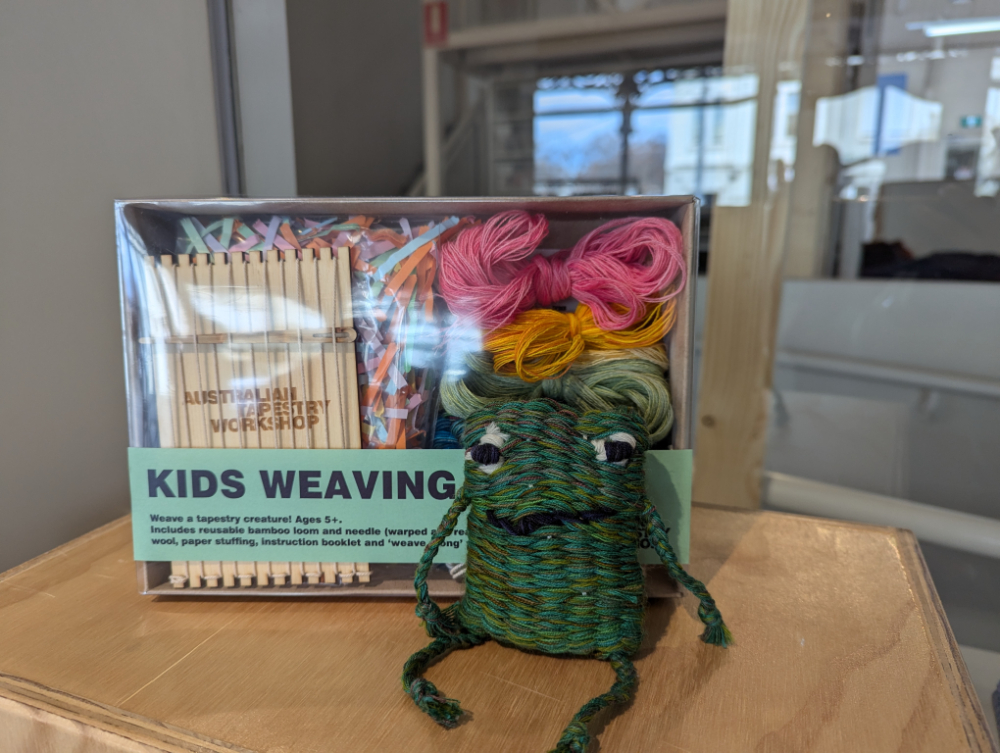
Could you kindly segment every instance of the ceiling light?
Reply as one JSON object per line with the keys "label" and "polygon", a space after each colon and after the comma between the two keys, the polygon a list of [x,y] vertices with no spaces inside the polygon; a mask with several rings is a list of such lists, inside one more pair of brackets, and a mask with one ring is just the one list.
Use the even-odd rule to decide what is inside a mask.
{"label": "ceiling light", "polygon": [[910,30],[922,30],[926,37],[940,37],[958,35],[995,32],[1000,31],[1000,17],[982,17],[975,18],[909,23],[905,26]]}

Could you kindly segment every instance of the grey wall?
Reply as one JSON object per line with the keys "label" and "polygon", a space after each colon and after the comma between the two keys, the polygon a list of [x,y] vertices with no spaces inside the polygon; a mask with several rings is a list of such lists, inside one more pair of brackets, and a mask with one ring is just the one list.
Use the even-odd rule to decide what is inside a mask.
{"label": "grey wall", "polygon": [[394,195],[403,192],[417,175],[422,164],[421,5],[418,0],[366,0],[362,2],[329,2],[325,0],[295,0],[286,4],[293,99],[296,162],[299,194],[341,196]]}
{"label": "grey wall", "polygon": [[245,194],[251,197],[287,197],[296,195],[295,151],[292,110],[286,6],[285,0],[240,0],[232,4],[232,38],[235,60]]}
{"label": "grey wall", "polygon": [[0,5],[0,522],[0,570],[10,567],[128,511],[125,402],[112,201],[116,198],[218,194],[221,187],[205,3],[150,0],[4,0]]}

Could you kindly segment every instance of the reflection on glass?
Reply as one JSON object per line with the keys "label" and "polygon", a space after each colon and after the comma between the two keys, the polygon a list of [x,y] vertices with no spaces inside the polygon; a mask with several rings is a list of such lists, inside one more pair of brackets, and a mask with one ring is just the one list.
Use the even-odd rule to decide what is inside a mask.
{"label": "reflection on glass", "polygon": [[796,80],[777,82],[772,127],[772,138],[769,158],[772,164],[782,163],[786,169],[785,180],[790,182],[794,177],[794,166],[797,140],[797,129],[801,88],[801,82]]}
{"label": "reflection on glass", "polygon": [[889,153],[907,144],[934,141],[939,138],[943,105],[938,102],[932,102],[910,94],[898,88],[892,86],[884,88],[880,127],[880,152]]}
{"label": "reflection on glass", "polygon": [[817,102],[813,141],[814,146],[829,145],[836,149],[842,164],[850,164],[878,155],[895,154],[906,144],[935,141],[939,138],[943,105],[939,102],[929,101],[910,94],[894,86],[869,86],[841,95],[820,98]]}
{"label": "reflection on glass", "polygon": [[813,146],[828,145],[835,148],[842,164],[849,164],[874,156],[878,91],[875,87],[866,87],[841,95],[819,98],[817,102],[813,138]]}
{"label": "reflection on glass", "polygon": [[584,80],[578,86],[562,89],[540,88],[535,92],[534,103],[536,115],[540,115],[565,111],[580,111],[589,109],[608,110],[615,108],[615,94],[614,87],[620,82],[610,77],[606,77],[606,88],[601,89],[585,88],[589,82],[585,80],[591,77],[579,77]]}
{"label": "reflection on glass", "polygon": [[[979,151],[975,192],[975,196],[996,196],[1000,189],[1000,88],[990,87],[987,91],[984,116],[982,122],[982,133]],[[1000,70],[997,70],[995,78],[1000,78]],[[1000,58],[994,58],[994,63],[1000,62]]]}
{"label": "reflection on glass", "polygon": [[564,195],[606,193],[615,193],[619,179],[621,112],[593,112],[574,115],[556,115],[536,116],[534,124],[535,161],[535,192],[541,194]]}
{"label": "reflection on glass", "polygon": [[737,103],[676,110],[666,115],[667,146],[664,168],[664,193],[673,195],[690,194],[701,196],[714,195],[716,206],[746,206],[750,202],[752,179],[754,138],[756,117],[756,99]]}
{"label": "reflection on glass", "polygon": [[[943,527],[955,524],[954,513],[970,513],[994,519],[982,531],[997,526],[1000,464],[996,463],[1000,400],[1000,48],[1000,23],[983,23],[998,13],[996,0],[863,0],[831,6],[834,18],[816,16],[807,32],[803,90],[816,98],[810,143],[800,144],[792,190],[793,208],[786,260],[800,276],[839,278],[785,280],[773,375],[775,395],[768,440],[767,469],[935,506]],[[930,567],[958,641],[1000,654],[1000,559],[973,555],[976,550],[927,546]],[[990,690],[1000,681],[998,670],[990,669]],[[907,527],[907,517],[899,514],[891,523]],[[772,140],[772,162],[779,149]]]}
{"label": "reflection on glass", "polygon": [[[684,71],[642,70],[629,75],[607,74],[538,80],[533,102],[534,191],[539,194],[562,195],[608,193],[637,194],[692,194],[716,204],[736,206],[749,204],[751,183],[758,80],[757,75],[721,76],[719,69],[700,69]],[[789,112],[784,120],[791,123],[792,142],[781,141],[777,147],[788,165],[794,160],[794,120],[797,113],[797,87],[783,101]]]}

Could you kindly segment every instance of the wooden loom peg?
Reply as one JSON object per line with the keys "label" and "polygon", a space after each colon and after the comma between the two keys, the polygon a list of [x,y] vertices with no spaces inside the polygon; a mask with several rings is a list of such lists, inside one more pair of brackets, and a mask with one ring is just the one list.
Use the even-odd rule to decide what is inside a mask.
{"label": "wooden loom peg", "polygon": [[258,561],[255,563],[256,575],[256,585],[259,587],[264,587],[270,585],[270,577],[271,575],[270,562],[264,561]]}
{"label": "wooden loom peg", "polygon": [[220,587],[223,578],[222,563],[218,561],[205,561],[202,563],[204,572],[205,586],[208,588],[216,588]]}
{"label": "wooden loom peg", "polygon": [[203,583],[204,571],[204,563],[200,561],[188,561],[189,583],[189,588],[201,588]]}
{"label": "wooden loom peg", "polygon": [[371,582],[371,572],[369,563],[355,563],[359,583],[366,584]]}
{"label": "wooden loom peg", "polygon": [[[212,282],[212,257],[208,254],[187,254],[179,257],[177,271],[177,296],[180,301],[183,318],[181,336],[191,338],[190,344],[179,347],[192,349],[184,353],[185,385],[184,403],[189,409],[189,420],[193,412],[195,419],[191,426],[191,447],[211,447],[220,445],[219,435],[212,431],[212,423],[221,421],[220,405],[210,405],[207,397],[208,391],[219,389],[216,353],[216,346],[198,343],[198,335],[213,334],[215,298]],[[189,574],[192,569],[202,569],[202,562],[189,561],[187,567]]]}
{"label": "wooden loom peg", "polygon": [[305,576],[307,584],[312,585],[319,585],[322,574],[321,565],[319,562],[303,562],[303,575]]}
{"label": "wooden loom peg", "polygon": [[256,563],[252,561],[236,561],[236,578],[240,587],[244,588],[252,586],[256,574]]}
{"label": "wooden loom peg", "polygon": [[352,584],[355,573],[355,563],[351,562],[338,562],[337,565],[338,572],[341,584],[346,585]]}
{"label": "wooden loom peg", "polygon": [[181,589],[187,587],[189,580],[187,561],[171,561],[171,573],[169,577],[169,581],[174,589]]}
{"label": "wooden loom peg", "polygon": [[323,584],[332,585],[338,585],[337,574],[337,568],[336,563],[320,563],[321,567]]}
{"label": "wooden loom peg", "polygon": [[291,562],[276,562],[272,561],[270,564],[270,570],[272,579],[275,586],[284,586],[290,581],[291,575]]}
{"label": "wooden loom peg", "polygon": [[[166,282],[172,282],[173,270],[172,258],[168,257],[167,267],[163,269],[163,257],[148,255],[143,258],[146,289],[157,293],[148,296],[147,312],[150,324],[152,373],[157,410],[157,427],[160,448],[176,447],[179,440],[179,431],[176,394],[177,388],[177,366],[175,357],[170,351],[171,346],[165,342],[174,334],[177,312],[172,310],[169,304],[173,297],[165,294],[162,276],[170,275]],[[187,563],[183,561],[172,561],[169,581],[173,588],[182,589],[188,586],[190,580]]]}
{"label": "wooden loom peg", "polygon": [[[292,425],[291,363],[290,348],[288,344],[268,344],[268,351],[272,389],[272,393],[280,398],[272,401],[272,413],[275,426],[273,433],[277,440],[277,446],[282,449],[290,449],[295,447]],[[261,253],[264,260],[267,309],[269,321],[268,329],[283,331],[288,330],[288,301],[285,296],[285,281],[286,268],[276,249]],[[291,271],[292,276],[297,279],[293,267]]]}
{"label": "wooden loom peg", "polygon": [[232,561],[221,561],[222,579],[222,583],[223,587],[228,588],[235,587],[236,583],[236,562]]}

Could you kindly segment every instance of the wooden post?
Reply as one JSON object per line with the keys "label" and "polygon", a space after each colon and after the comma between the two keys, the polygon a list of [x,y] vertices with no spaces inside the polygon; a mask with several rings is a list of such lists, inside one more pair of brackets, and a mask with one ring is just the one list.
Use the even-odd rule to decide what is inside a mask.
{"label": "wooden post", "polygon": [[836,152],[831,146],[813,146],[816,101],[820,98],[842,94],[845,90],[845,62],[841,65],[830,65],[831,59],[844,61],[848,55],[848,30],[850,18],[850,5],[844,0],[813,0],[807,47],[804,57],[802,84],[797,125],[797,142],[794,189],[790,201],[784,268],[785,278],[814,278],[828,274],[832,265],[829,240],[832,203],[840,165]]}
{"label": "wooden post", "polygon": [[424,160],[425,166],[425,196],[440,196],[442,192],[443,171],[442,156],[442,139],[440,114],[439,53],[435,48],[424,46],[422,65],[423,89]]}
{"label": "wooden post", "polygon": [[780,303],[783,253],[785,245],[789,193],[781,166],[769,163],[776,88],[778,81],[800,79],[809,0],[743,0],[729,3],[724,60],[727,75],[755,74],[759,77],[751,200],[747,207],[717,206],[713,211],[710,269],[695,453],[694,500],[748,508],[759,506],[776,323]]}

